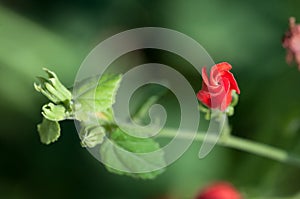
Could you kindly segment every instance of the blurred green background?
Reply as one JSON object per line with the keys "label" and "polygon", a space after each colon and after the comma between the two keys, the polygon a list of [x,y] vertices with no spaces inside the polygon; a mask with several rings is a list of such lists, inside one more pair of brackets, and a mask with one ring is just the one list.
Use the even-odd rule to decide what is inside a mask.
{"label": "blurred green background", "polygon": [[[296,66],[288,67],[285,61],[285,51],[281,46],[281,39],[288,26],[288,18],[293,15],[300,20],[300,0],[270,1],[207,0],[203,1],[191,0],[186,1],[172,0],[157,1],[135,0],[124,1],[70,0],[63,1],[57,0],[0,0],[0,101],[1,119],[0,142],[0,198],[8,199],[47,198],[94,198],[117,199],[154,199],[158,196],[167,194],[181,198],[192,198],[201,187],[215,181],[225,180],[232,183],[248,198],[270,198],[292,196],[300,191],[300,169],[246,153],[217,146],[204,160],[199,160],[197,156],[200,144],[195,142],[186,153],[163,174],[154,180],[146,181],[111,174],[81,146],[73,122],[63,122],[62,127],[62,135],[57,143],[47,146],[40,144],[36,126],[42,118],[40,114],[41,107],[47,100],[33,89],[34,77],[42,74],[41,67],[48,67],[56,72],[65,85],[72,86],[77,70],[88,52],[101,41],[114,34],[132,28],[148,26],[156,26],[174,29],[190,36],[202,44],[216,62],[225,61],[231,63],[241,90],[240,101],[234,117],[230,119],[235,135],[255,140],[286,149],[300,155],[300,74]],[[173,56],[166,56],[152,54],[148,60],[166,63],[184,71],[185,75],[189,78],[196,92],[201,86],[200,79],[186,62]],[[123,60],[123,64],[133,64],[145,62],[144,58],[135,58],[133,54]]]}

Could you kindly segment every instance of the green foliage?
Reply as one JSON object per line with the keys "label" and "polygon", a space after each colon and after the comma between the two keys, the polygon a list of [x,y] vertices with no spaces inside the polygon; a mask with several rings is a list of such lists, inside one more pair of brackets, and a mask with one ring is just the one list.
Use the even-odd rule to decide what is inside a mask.
{"label": "green foliage", "polygon": [[[125,168],[123,169],[127,171],[122,171],[114,169],[108,166],[107,167],[108,170],[114,173],[131,176],[135,178],[148,179],[152,179],[164,171],[164,169],[156,170],[152,170],[158,166],[163,169],[165,165],[164,155],[163,151],[158,152],[153,156],[140,156],[140,154],[152,152],[160,149],[159,144],[150,138],[143,139],[130,136],[123,132],[119,128],[110,135],[110,139],[112,140],[115,145],[110,144],[108,139],[103,144],[100,149],[101,158],[110,165],[116,165],[120,168]],[[150,172],[136,173],[134,172],[139,170],[148,171]]]}
{"label": "green foliage", "polygon": [[40,141],[44,144],[49,144],[56,141],[59,138],[60,134],[60,126],[58,122],[56,121],[51,121],[45,118],[44,118],[42,122],[42,123],[37,125],[37,129],[40,137]]}
{"label": "green foliage", "polygon": [[81,145],[84,147],[94,148],[98,144],[102,143],[105,135],[110,133],[111,129],[114,125],[113,114],[111,108],[115,101],[115,95],[120,83],[122,75],[107,74],[102,76],[98,83],[98,79],[99,78],[95,77],[85,80],[76,86],[75,91],[75,118],[81,122],[81,133],[80,131]]}
{"label": "green foliage", "polygon": [[120,83],[121,79],[121,75],[120,75],[108,74],[110,75],[106,75],[102,76],[97,86],[95,96],[96,96],[95,103],[96,111],[99,112],[100,112],[109,108],[114,104],[115,100],[115,95]]}
{"label": "green foliage", "polygon": [[61,83],[55,73],[45,68],[43,69],[47,74],[49,79],[42,77],[38,77],[40,84],[34,83],[34,87],[37,91],[41,93],[54,103],[45,104],[42,108],[42,114],[44,117],[43,122],[37,126],[40,137],[42,143],[46,144],[50,144],[50,143],[55,141],[59,138],[60,134],[60,127],[58,121],[63,121],[61,120],[68,119],[72,114],[72,95],[70,91]]}
{"label": "green foliage", "polygon": [[[158,153],[157,157],[150,157],[144,159],[136,153],[145,153],[154,151],[160,148],[158,143],[150,138],[145,139],[135,138],[124,133],[114,124],[113,114],[111,108],[115,101],[115,95],[121,81],[121,75],[107,74],[109,75],[103,75],[97,84],[98,79],[97,78],[85,80],[79,84],[79,86],[75,88],[75,115],[76,119],[80,120],[82,129],[80,133],[81,141],[82,146],[91,148],[96,146],[97,144],[101,144],[100,149],[101,158],[109,165],[113,165],[128,171],[128,172],[117,170],[107,166],[107,169],[111,172],[118,174],[131,176],[137,178],[148,179],[152,179],[162,172],[164,170],[152,171],[153,165],[159,165],[163,168],[165,164],[163,155],[163,151]],[[100,123],[94,124],[89,123],[91,115],[96,115],[97,119]],[[151,172],[139,173],[133,173],[137,170],[142,170],[149,171]],[[113,141],[114,145],[110,145],[110,141],[104,138],[105,135]]]}
{"label": "green foliage", "polygon": [[[154,155],[143,156],[140,154],[153,152],[161,148],[159,144],[150,138],[145,139],[137,138],[128,135],[117,128],[113,118],[112,106],[115,101],[115,95],[121,80],[122,75],[115,75],[111,74],[102,76],[97,84],[98,79],[94,78],[84,81],[75,88],[76,97],[72,97],[70,91],[65,88],[58,79],[54,72],[44,69],[48,75],[48,79],[39,76],[40,84],[34,84],[35,89],[40,92],[52,101],[42,107],[42,114],[44,118],[42,123],[38,125],[38,130],[42,144],[49,144],[56,141],[60,135],[60,127],[58,121],[75,118],[81,122],[81,131],[79,134],[81,141],[81,145],[84,147],[92,148],[99,144],[103,144],[100,147],[100,154],[105,163],[109,165],[117,166],[117,168],[124,168],[125,171],[117,170],[108,166],[107,169],[114,173],[131,176],[136,178],[149,179],[153,179],[159,174],[163,172],[163,169],[157,171],[157,167],[164,168],[165,164],[163,151],[157,151]],[[114,145],[110,145],[109,139],[104,140],[106,135],[113,141]],[[75,99],[75,111],[72,104],[72,99]],[[97,122],[90,120],[92,116]],[[139,170],[142,173],[134,173]]]}
{"label": "green foliage", "polygon": [[76,114],[76,119],[83,121],[88,119],[88,114],[98,112],[100,113],[110,108],[114,104],[115,100],[115,95],[120,83],[122,75],[108,74],[102,76],[97,84],[98,79],[94,78],[86,80],[77,88],[75,88],[76,92],[75,100]]}

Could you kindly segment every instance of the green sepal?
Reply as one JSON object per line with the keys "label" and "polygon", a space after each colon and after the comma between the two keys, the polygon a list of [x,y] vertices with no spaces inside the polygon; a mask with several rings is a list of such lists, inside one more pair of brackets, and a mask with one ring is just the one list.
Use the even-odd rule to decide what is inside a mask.
{"label": "green sepal", "polygon": [[227,116],[233,116],[234,114],[234,108],[238,103],[239,99],[239,95],[237,94],[235,90],[232,90],[232,100],[229,106],[227,107],[226,112]]}
{"label": "green sepal", "polygon": [[[109,171],[121,175],[125,175],[130,176],[135,178],[148,179],[152,179],[163,172],[166,165],[164,158],[164,154],[162,150],[157,153],[155,157],[151,156],[146,157],[142,157],[136,154],[143,153],[147,153],[155,151],[160,149],[159,143],[150,138],[138,138],[130,136],[118,129],[116,131],[112,132],[110,136],[110,140],[115,144],[110,144],[109,140],[105,140],[100,148],[100,154],[103,161],[109,165],[116,166],[120,168],[124,168],[125,171],[118,170],[109,166],[105,166]],[[141,170],[141,169],[146,171],[148,170],[151,172],[136,173],[135,171]],[[153,168],[157,168],[155,167],[157,166],[162,169],[152,171]]]}
{"label": "green sepal", "polygon": [[200,103],[198,109],[199,107],[200,112],[203,112],[204,114],[205,121],[206,120],[210,120],[211,116],[211,110],[212,109],[208,108]]}
{"label": "green sepal", "polygon": [[234,114],[234,107],[230,106],[226,109],[226,112],[227,116],[233,116]]}
{"label": "green sepal", "polygon": [[232,89],[232,100],[230,106],[234,107],[238,104],[239,100],[239,96],[234,89],[233,91]]}
{"label": "green sepal", "polygon": [[45,118],[44,117],[42,123],[38,124],[37,127],[38,132],[40,137],[40,141],[44,144],[49,144],[56,141],[60,136],[60,126],[58,122],[56,121],[51,121]]}

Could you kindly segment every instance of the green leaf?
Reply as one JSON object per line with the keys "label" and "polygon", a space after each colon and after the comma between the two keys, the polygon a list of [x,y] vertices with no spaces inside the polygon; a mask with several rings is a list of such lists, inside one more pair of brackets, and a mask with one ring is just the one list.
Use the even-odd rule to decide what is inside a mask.
{"label": "green leaf", "polygon": [[108,74],[104,74],[101,78],[97,85],[97,78],[93,78],[86,80],[84,80],[78,88],[75,88],[75,97],[76,119],[83,121],[87,119],[89,114],[92,114],[96,112],[102,112],[112,107],[115,101],[115,95],[120,83],[122,76],[120,75]]}
{"label": "green leaf", "polygon": [[56,141],[59,138],[60,134],[60,128],[59,123],[55,121],[51,121],[45,118],[44,117],[42,123],[38,124],[37,127],[40,137],[40,141],[45,144],[49,144]]}
{"label": "green leaf", "polygon": [[122,77],[120,76],[122,75],[115,75],[111,74],[109,75],[104,75],[100,80],[96,90],[96,110],[100,112],[101,111],[106,110],[106,109],[111,107],[115,102],[115,96],[116,92],[119,87],[120,82]]}
{"label": "green leaf", "polygon": [[[126,134],[119,129],[118,129],[111,134],[110,138],[114,144],[110,144],[109,140],[106,139],[100,148],[100,152],[102,160],[106,163],[106,166],[109,171],[121,175],[127,175],[135,178],[148,179],[153,179],[165,169],[153,170],[153,168],[164,168],[166,164],[164,159],[164,155],[163,151],[160,151],[154,155],[148,156],[143,156],[142,154],[153,152],[161,148],[160,147],[159,144],[150,138],[143,139],[139,138],[136,138]],[[124,170],[122,171],[114,168],[121,168]],[[146,171],[144,172],[138,173],[135,171]]]}

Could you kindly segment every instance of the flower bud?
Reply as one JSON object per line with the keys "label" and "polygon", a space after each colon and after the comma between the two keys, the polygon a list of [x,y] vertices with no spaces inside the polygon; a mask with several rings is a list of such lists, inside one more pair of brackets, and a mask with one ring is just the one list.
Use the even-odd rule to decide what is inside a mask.
{"label": "flower bud", "polygon": [[38,77],[40,83],[39,85],[35,83],[34,86],[37,91],[40,92],[48,98],[48,99],[57,104],[61,103],[65,103],[70,104],[71,98],[72,100],[72,95],[70,91],[62,85],[55,73],[45,68],[44,67],[44,71],[48,74],[48,79],[42,77]]}
{"label": "flower bud", "polygon": [[203,189],[195,198],[196,199],[242,199],[242,197],[240,193],[230,184],[226,182],[220,182],[213,184]]}
{"label": "flower bud", "polygon": [[47,119],[53,121],[60,121],[66,119],[69,115],[69,113],[68,113],[63,105],[56,105],[52,103],[48,103],[42,107],[42,115]]}
{"label": "flower bud", "polygon": [[300,69],[300,25],[298,24],[296,24],[296,20],[294,17],[290,17],[289,20],[289,29],[285,34],[282,41],[282,45],[286,50],[287,51],[286,58],[286,62],[289,64],[294,60],[298,66],[299,71]]}
{"label": "flower bud", "polygon": [[[240,90],[234,76],[230,71],[232,67],[229,63],[223,62],[213,66],[210,71],[210,75],[207,74],[206,67],[202,68],[202,79],[203,77],[202,85],[202,89],[197,93],[197,97],[199,101],[209,108],[214,109],[218,109],[222,111],[226,111],[226,110],[230,105],[233,99],[233,95],[240,94]],[[234,102],[237,103],[237,101]]]}
{"label": "flower bud", "polygon": [[103,142],[105,135],[105,128],[104,128],[101,126],[89,126],[85,127],[81,130],[80,135],[81,140],[81,144],[83,147],[87,147],[92,148],[99,144],[100,144]]}

